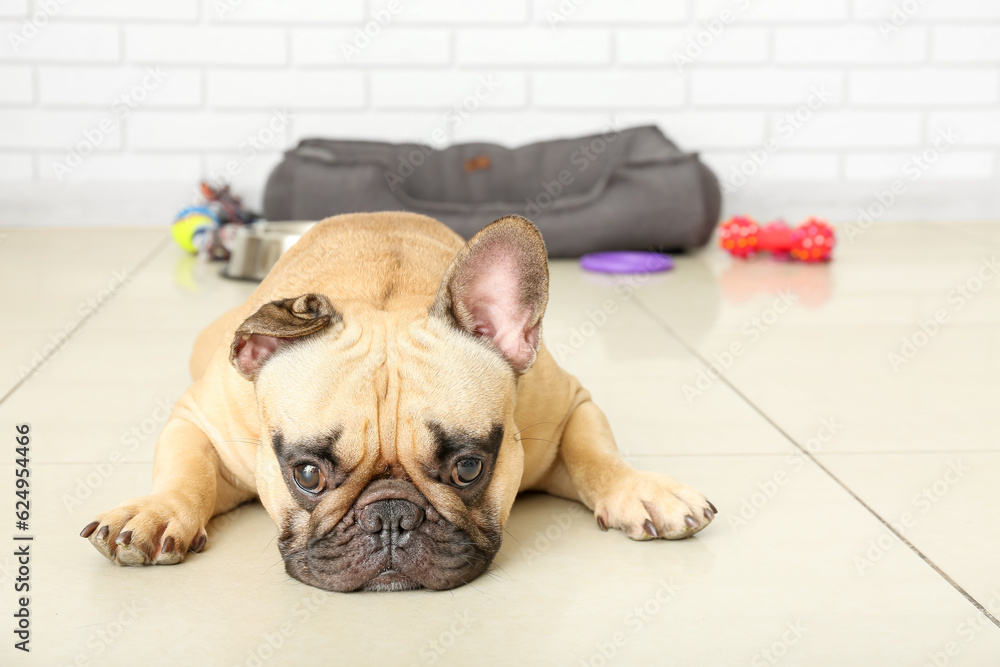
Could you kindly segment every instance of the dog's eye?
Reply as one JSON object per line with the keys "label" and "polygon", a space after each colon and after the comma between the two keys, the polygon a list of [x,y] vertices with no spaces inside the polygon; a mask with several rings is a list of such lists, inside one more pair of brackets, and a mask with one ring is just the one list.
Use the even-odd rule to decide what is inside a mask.
{"label": "dog's eye", "polygon": [[451,476],[452,482],[459,487],[464,487],[470,485],[478,479],[482,471],[482,461],[474,458],[467,458],[457,462]]}
{"label": "dog's eye", "polygon": [[293,475],[297,485],[304,491],[311,494],[317,493],[322,489],[324,482],[324,477],[322,472],[317,466],[310,464],[300,464],[295,467],[293,471]]}

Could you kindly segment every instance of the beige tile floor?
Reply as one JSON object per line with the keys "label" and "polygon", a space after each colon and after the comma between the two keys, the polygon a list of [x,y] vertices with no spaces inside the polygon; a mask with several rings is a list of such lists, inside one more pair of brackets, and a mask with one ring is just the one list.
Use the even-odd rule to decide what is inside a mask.
{"label": "beige tile floor", "polygon": [[[590,515],[572,503],[536,494],[517,501],[496,567],[469,586],[446,593],[327,594],[286,577],[275,545],[273,524],[259,505],[248,505],[211,523],[208,549],[177,567],[116,569],[76,535],[92,514],[148,490],[153,444],[164,410],[185,388],[187,352],[198,329],[249,293],[254,285],[220,279],[216,267],[196,263],[167,243],[162,229],[0,230],[0,424],[12,453],[14,423],[31,423],[33,497],[32,652],[28,657],[0,646],[0,665],[297,665],[330,664],[445,665],[1000,665],[1000,524],[994,516],[1000,475],[1000,279],[973,280],[1000,249],[1000,224],[883,225],[843,244],[829,267],[734,261],[713,250],[678,259],[676,271],[636,282],[623,294],[611,279],[582,273],[574,261],[554,261],[546,338],[558,358],[590,387],[613,421],[623,450],[637,467],[667,471],[703,490],[722,511],[714,526],[685,542],[634,543],[617,533],[600,533]],[[896,369],[888,359],[940,309],[948,320]],[[2,618],[13,613],[14,547],[1,548]],[[0,464],[0,494],[13,501],[13,453]],[[960,302],[953,291],[967,283],[977,291]],[[703,375],[710,362],[723,367],[722,380]],[[13,545],[11,525],[0,539]]]}

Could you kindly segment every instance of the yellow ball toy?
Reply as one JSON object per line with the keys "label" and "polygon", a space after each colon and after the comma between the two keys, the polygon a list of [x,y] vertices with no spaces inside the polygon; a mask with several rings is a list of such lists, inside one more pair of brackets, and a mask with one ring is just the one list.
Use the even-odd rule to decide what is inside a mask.
{"label": "yellow ball toy", "polygon": [[216,220],[205,207],[189,207],[181,212],[171,227],[171,234],[178,245],[184,250],[193,254],[197,253],[199,248],[196,242],[196,236],[201,232],[207,232],[216,226]]}

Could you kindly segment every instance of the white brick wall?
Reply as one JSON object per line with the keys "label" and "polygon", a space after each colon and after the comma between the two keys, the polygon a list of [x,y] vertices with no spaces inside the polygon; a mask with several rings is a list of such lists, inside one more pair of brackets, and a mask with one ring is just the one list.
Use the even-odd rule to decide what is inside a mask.
{"label": "white brick wall", "polygon": [[[84,108],[88,107],[106,109],[124,95],[129,95],[134,88],[142,86],[143,80],[150,76],[150,70],[156,73],[156,67],[128,66],[46,66],[37,67],[38,97],[42,107]],[[141,101],[142,107],[198,107],[201,103],[201,72],[197,69],[172,67],[167,70],[159,68],[164,80],[152,90]]]}
{"label": "white brick wall", "polygon": [[33,100],[33,84],[31,67],[22,66],[12,66],[0,65],[0,103],[7,105],[30,104]]}
{"label": "white brick wall", "polygon": [[26,13],[29,5],[27,0],[0,0],[0,16],[20,16]]}
{"label": "white brick wall", "polygon": [[527,27],[487,29],[473,28],[455,31],[455,60],[460,65],[517,64],[529,68],[540,65],[562,65],[566,66],[597,65],[608,65],[611,61],[612,34],[608,30],[594,29],[551,28],[532,25]]}
{"label": "white brick wall", "polygon": [[450,31],[443,28],[412,28],[390,23],[390,27],[380,28],[378,23],[370,23],[372,36],[362,32],[360,27],[324,28],[304,28],[292,31],[292,66],[356,67],[370,65],[437,65],[446,69],[450,59]]}
{"label": "white brick wall", "polygon": [[[694,36],[702,33],[700,28],[659,27],[653,28],[618,29],[616,36],[617,61],[624,65],[657,64],[675,65],[675,54],[682,53]],[[742,26],[738,24],[732,24],[716,37],[709,32],[713,39],[711,47],[703,50],[698,58],[698,64],[705,65],[720,63],[737,64],[762,63],[768,61],[770,50],[770,30],[762,26]]]}
{"label": "white brick wall", "polygon": [[121,54],[119,30],[115,25],[59,20],[58,16],[41,25],[35,13],[30,23],[26,18],[20,21],[10,20],[0,21],[0,34],[6,38],[0,40],[0,61],[12,61],[32,64],[37,63],[57,62],[77,64],[107,62],[119,62]]}
{"label": "white brick wall", "polygon": [[145,24],[132,26],[127,24],[124,29],[124,60],[136,63],[230,65],[283,65],[287,59],[287,34],[285,29],[269,27],[247,26],[153,25]]}
{"label": "white brick wall", "polygon": [[206,0],[204,4],[206,14],[210,22],[227,22],[231,23],[252,22],[266,24],[312,24],[316,22],[330,22],[361,21],[365,16],[365,4],[363,0],[336,0],[332,2],[324,0],[280,0],[276,2],[234,2]]}
{"label": "white brick wall", "polygon": [[365,105],[365,79],[363,73],[357,71],[305,70],[287,71],[279,69],[269,70],[253,70],[230,68],[213,68],[206,71],[207,105],[213,109],[243,109],[284,107],[298,109],[362,109]]}
{"label": "white brick wall", "polygon": [[937,28],[933,31],[932,54],[934,61],[943,63],[996,62],[1000,61],[1000,26],[992,25],[977,25],[955,26],[948,25]]}
{"label": "white brick wall", "polygon": [[[89,0],[81,3],[71,2],[67,0],[59,10],[59,16],[78,18],[105,19],[113,21],[137,19],[141,20],[162,19],[193,20],[197,18],[199,0],[170,0],[170,2],[154,2],[139,0]],[[43,8],[45,3],[36,3],[37,8]]]}
{"label": "white brick wall", "polygon": [[447,109],[469,97],[473,97],[479,102],[476,107],[522,109],[526,107],[528,93],[527,75],[518,71],[503,70],[475,72],[445,71],[380,70],[369,73],[372,106],[382,109]]}
{"label": "white brick wall", "polygon": [[613,124],[657,123],[685,149],[699,151],[726,183],[769,144],[767,159],[728,198],[732,205],[780,199],[784,192],[815,193],[815,213],[840,204],[849,209],[860,184],[884,184],[899,176],[908,159],[932,146],[938,130],[951,130],[958,139],[922,176],[923,184],[955,184],[996,192],[1000,173],[1000,0],[979,0],[411,0],[0,0],[0,187],[21,188],[26,181],[84,187],[96,181],[190,185],[201,177],[230,171],[236,188],[255,197],[283,150],[305,136],[427,141],[440,128],[451,141],[489,140],[509,144],[602,130]]}

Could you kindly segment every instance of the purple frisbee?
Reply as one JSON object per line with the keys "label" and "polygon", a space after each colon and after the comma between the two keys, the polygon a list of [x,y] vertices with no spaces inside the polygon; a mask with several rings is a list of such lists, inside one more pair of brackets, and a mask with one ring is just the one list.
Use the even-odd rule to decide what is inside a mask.
{"label": "purple frisbee", "polygon": [[662,253],[647,251],[616,251],[612,252],[600,252],[583,255],[580,260],[581,265],[585,270],[606,273],[622,274],[662,272],[672,269],[674,264],[671,257]]}

